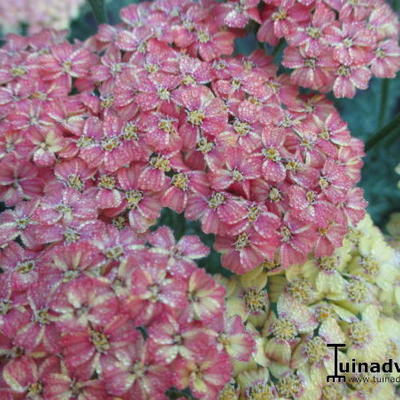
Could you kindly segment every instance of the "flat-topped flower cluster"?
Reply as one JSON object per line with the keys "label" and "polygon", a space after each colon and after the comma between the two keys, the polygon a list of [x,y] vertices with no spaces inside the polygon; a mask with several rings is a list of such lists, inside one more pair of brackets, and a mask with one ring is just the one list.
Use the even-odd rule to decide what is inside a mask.
{"label": "flat-topped flower cluster", "polygon": [[132,5],[122,10],[120,26],[101,25],[96,35],[83,42],[68,43],[63,32],[46,30],[26,38],[11,34],[0,51],[0,199],[8,209],[0,214],[0,398],[8,399],[166,399],[168,390],[189,390],[197,398],[214,400],[232,375],[232,358],[247,363],[255,349],[254,335],[239,316],[225,313],[225,289],[194,263],[210,251],[195,235],[185,235],[177,241],[168,227],[155,228],[162,209],[168,208],[190,220],[199,220],[204,233],[215,235],[215,249],[222,253],[222,265],[239,275],[266,264],[274,274],[305,262],[311,257],[329,257],[341,246],[347,231],[364,217],[366,204],[361,189],[357,188],[364,151],[362,141],[353,138],[331,102],[320,94],[305,94],[284,74],[279,75],[271,57],[259,49],[247,57],[233,54],[234,40],[244,32],[228,28],[217,3],[167,0]]}

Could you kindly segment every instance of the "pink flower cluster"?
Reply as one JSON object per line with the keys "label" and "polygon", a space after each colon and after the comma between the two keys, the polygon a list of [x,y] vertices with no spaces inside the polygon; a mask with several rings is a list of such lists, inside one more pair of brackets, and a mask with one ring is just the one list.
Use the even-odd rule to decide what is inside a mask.
{"label": "pink flower cluster", "polygon": [[67,44],[59,34],[47,30],[30,38],[11,36],[2,51],[0,75],[0,112],[2,116],[0,131],[0,193],[7,206],[17,207],[0,215],[0,246],[18,237],[31,249],[65,240],[73,241],[87,237],[101,221],[121,226],[127,221],[136,233],[145,233],[157,220],[163,207],[168,207],[191,220],[200,220],[203,231],[217,235],[215,248],[223,253],[222,264],[234,272],[243,273],[266,261],[276,261],[284,267],[304,262],[313,251],[317,257],[329,255],[340,245],[349,225],[358,222],[364,215],[365,202],[360,189],[353,187],[359,179],[363,153],[362,142],[352,137],[332,104],[321,95],[301,95],[284,74],[278,77],[270,58],[258,50],[249,57],[222,57],[232,51],[234,34],[218,27],[213,16],[197,3],[179,3],[179,13],[166,1],[129,6],[122,11],[123,25],[118,27],[102,26],[97,36],[84,43]]}
{"label": "pink flower cluster", "polygon": [[[167,399],[165,392],[173,387],[184,389],[190,386],[193,394],[202,399],[217,399],[217,393],[231,377],[231,358],[248,361],[254,346],[252,336],[246,331],[240,317],[224,317],[224,302],[225,290],[192,261],[207,255],[209,249],[195,236],[185,236],[176,243],[170,230],[164,227],[139,239],[130,228],[119,231],[113,226],[101,223],[86,229],[86,237],[74,243],[56,243],[40,251],[29,250],[12,241],[1,254],[0,317],[0,399],[34,399],[57,400],[75,398],[92,400],[131,399]],[[242,350],[232,355],[228,347],[233,340]]]}
{"label": "pink flower cluster", "polygon": [[244,28],[250,19],[260,24],[257,34],[258,40],[276,46],[280,40],[285,40],[287,44],[282,62],[285,67],[292,69],[291,80],[294,84],[323,92],[333,91],[335,97],[354,97],[357,89],[367,89],[370,79],[374,76],[381,78],[393,78],[400,69],[399,21],[395,13],[384,0],[262,0],[235,0],[219,6],[224,23],[231,28]]}

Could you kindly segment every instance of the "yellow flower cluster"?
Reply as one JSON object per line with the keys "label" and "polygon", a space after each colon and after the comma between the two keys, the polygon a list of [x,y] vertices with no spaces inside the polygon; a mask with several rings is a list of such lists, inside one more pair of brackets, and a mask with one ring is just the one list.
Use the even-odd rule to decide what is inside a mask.
{"label": "yellow flower cluster", "polygon": [[[333,256],[310,260],[304,264],[276,273],[276,266],[266,263],[245,275],[219,279],[227,288],[227,311],[229,315],[239,315],[256,339],[257,347],[250,362],[234,362],[234,380],[228,384],[220,395],[220,400],[270,400],[274,399],[325,400],[385,400],[400,399],[400,395],[395,394],[400,381],[400,373],[384,374],[354,373],[350,365],[364,363],[383,363],[391,359],[400,363],[400,270],[396,262],[394,251],[387,243],[368,215],[357,227],[349,232],[341,248],[337,249]],[[338,351],[338,359],[344,366],[349,365],[349,372],[344,373],[345,383],[327,382],[327,376],[334,374],[334,349],[326,345],[330,343],[342,343],[346,345]]]}

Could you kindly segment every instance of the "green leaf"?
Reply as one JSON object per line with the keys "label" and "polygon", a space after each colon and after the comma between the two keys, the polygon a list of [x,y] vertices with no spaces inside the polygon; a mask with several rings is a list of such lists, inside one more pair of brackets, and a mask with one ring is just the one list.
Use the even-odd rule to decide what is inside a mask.
{"label": "green leaf", "polygon": [[107,23],[107,16],[105,2],[104,0],[88,0],[89,3],[91,7],[96,20],[98,24],[102,24]]}
{"label": "green leaf", "polygon": [[[398,176],[393,170],[400,161],[400,141],[393,137],[390,143],[390,138],[382,141],[380,145],[370,151],[364,159],[365,164],[362,173],[362,179],[359,185],[365,190],[365,196],[369,203],[368,210],[377,224],[383,228],[390,214],[399,209],[400,201],[400,191],[397,187]],[[400,77],[390,80],[383,119],[380,115],[382,109],[381,102],[385,88],[381,80],[373,79],[368,90],[359,92],[354,99],[336,99],[335,103],[339,111],[348,124],[352,134],[366,142],[378,131],[379,122],[385,125],[392,119],[398,110],[398,106],[400,90]]]}

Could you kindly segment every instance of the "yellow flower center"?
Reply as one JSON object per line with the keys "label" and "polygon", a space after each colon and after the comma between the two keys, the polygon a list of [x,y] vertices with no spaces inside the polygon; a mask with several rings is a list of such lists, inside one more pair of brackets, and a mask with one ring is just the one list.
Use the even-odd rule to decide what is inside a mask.
{"label": "yellow flower center", "polygon": [[175,129],[172,120],[168,119],[161,119],[158,124],[158,128],[166,133],[168,133],[170,134],[175,132]]}
{"label": "yellow flower center", "polygon": [[246,232],[242,232],[237,236],[235,241],[234,246],[237,251],[239,251],[249,246],[250,242],[248,234]]}
{"label": "yellow flower center", "polygon": [[272,20],[277,21],[281,21],[286,19],[288,15],[286,10],[280,8],[280,9],[272,14]]}
{"label": "yellow flower center", "polygon": [[239,170],[235,169],[231,172],[232,178],[233,180],[237,182],[239,182],[243,180],[244,178],[243,174],[239,171]]}
{"label": "yellow flower center", "polygon": [[32,398],[37,396],[41,394],[43,392],[43,388],[44,388],[42,383],[38,381],[28,386],[27,390],[27,394],[28,398],[32,397]]}
{"label": "yellow flower center", "polygon": [[26,67],[22,66],[15,66],[10,69],[10,74],[14,77],[20,77],[26,75],[28,71]]}
{"label": "yellow flower center", "polygon": [[187,86],[192,85],[196,83],[196,81],[191,75],[187,74],[187,76],[186,74],[182,80],[182,84],[186,85]]}
{"label": "yellow flower center", "polygon": [[220,393],[218,399],[219,400],[237,400],[238,398],[238,394],[233,385],[228,383]]}
{"label": "yellow flower center", "polygon": [[375,54],[377,58],[381,58],[381,59],[385,58],[387,54],[386,55],[386,51],[381,48],[378,48],[375,52]]}
{"label": "yellow flower center", "polygon": [[371,257],[361,257],[360,262],[359,262],[364,271],[364,273],[371,276],[375,276],[379,273],[380,269],[378,262]]}
{"label": "yellow flower center", "polygon": [[80,272],[75,270],[69,270],[65,272],[64,271],[62,282],[66,283],[71,281],[72,280],[76,278],[80,275]]}
{"label": "yellow flower center", "polygon": [[31,260],[27,260],[18,264],[16,268],[16,271],[21,274],[26,274],[33,270],[35,267],[35,261]]}
{"label": "yellow flower center", "polygon": [[264,148],[262,151],[263,156],[268,159],[276,162],[280,160],[281,159],[279,151],[276,149],[271,147],[269,148]]}
{"label": "yellow flower center", "polygon": [[110,345],[107,337],[104,333],[91,329],[90,329],[89,333],[91,342],[92,342],[95,347],[97,352],[101,353],[105,353],[106,352],[110,349]]}
{"label": "yellow flower center", "polygon": [[282,340],[286,340],[288,341],[293,339],[297,335],[297,331],[296,327],[293,322],[283,318],[281,318],[274,322],[272,329],[272,334],[277,338]]}
{"label": "yellow flower center", "polygon": [[328,318],[336,318],[337,316],[336,312],[331,304],[322,304],[317,307],[316,308],[316,312],[315,314],[319,322],[322,322]]}
{"label": "yellow flower center", "polygon": [[209,209],[210,208],[214,209],[221,205],[225,202],[225,196],[221,193],[217,192],[213,194],[208,202]]}
{"label": "yellow flower center", "polygon": [[233,125],[234,131],[240,136],[246,136],[250,131],[250,125],[246,123],[239,120],[236,120]]}
{"label": "yellow flower center", "polygon": [[197,150],[205,154],[211,151],[214,147],[214,143],[210,142],[208,142],[206,138],[202,138],[197,142],[196,146]]}
{"label": "yellow flower center", "polygon": [[246,308],[251,312],[258,312],[265,311],[268,307],[268,298],[264,290],[259,290],[255,288],[248,288],[245,292],[243,298],[244,296],[244,300]]}
{"label": "yellow flower center", "polygon": [[44,325],[46,325],[50,323],[50,316],[47,309],[41,309],[40,311],[39,309],[36,315],[36,320],[39,324]]}
{"label": "yellow flower center", "polygon": [[65,215],[66,214],[68,214],[72,212],[72,208],[69,206],[64,204],[60,204],[55,207],[55,208],[57,211]]}
{"label": "yellow flower center", "polygon": [[124,216],[120,215],[112,219],[112,223],[117,229],[122,230],[127,224],[127,218]]}
{"label": "yellow flower center", "polygon": [[138,138],[138,137],[137,133],[138,129],[135,123],[131,122],[128,122],[125,126],[123,130],[123,138],[126,140],[137,140]]}
{"label": "yellow flower center", "polygon": [[189,178],[183,173],[177,173],[179,174],[175,174],[172,178],[172,184],[176,187],[184,191],[187,191],[189,187],[188,182],[189,184]]}
{"label": "yellow flower center", "polygon": [[300,170],[300,163],[298,161],[294,160],[290,160],[286,162],[285,166],[286,170],[296,172]]}
{"label": "yellow flower center", "polygon": [[338,68],[337,73],[337,75],[340,76],[346,77],[350,75],[351,71],[350,67],[348,66],[342,65]]}
{"label": "yellow flower center", "polygon": [[305,345],[305,352],[309,362],[313,364],[320,362],[326,357],[328,353],[328,349],[326,345],[326,344],[321,337],[317,336],[309,340]]}
{"label": "yellow flower center", "polygon": [[273,187],[273,188],[270,189],[268,196],[269,200],[274,201],[272,202],[277,202],[281,200],[282,198],[282,196],[279,190],[278,189]]}
{"label": "yellow flower center", "polygon": [[117,148],[121,143],[120,139],[118,137],[114,136],[112,137],[106,138],[102,140],[101,144],[103,149],[108,152],[110,152]]}
{"label": "yellow flower center", "polygon": [[199,110],[192,110],[194,111],[189,111],[187,114],[187,119],[189,123],[196,126],[200,126],[205,118],[205,114],[203,111]]}
{"label": "yellow flower center", "polygon": [[280,230],[281,241],[282,240],[284,242],[289,242],[291,240],[292,236],[292,234],[290,230],[287,226],[283,226]]}
{"label": "yellow flower center", "polygon": [[155,73],[159,71],[159,69],[158,65],[157,65],[153,63],[146,63],[144,67],[147,72],[151,73]]}
{"label": "yellow flower center", "polygon": [[157,155],[150,158],[150,165],[151,165],[155,168],[160,170],[164,172],[168,172],[171,170],[170,161],[162,156],[161,155]]}
{"label": "yellow flower center", "polygon": [[246,392],[246,400],[274,400],[276,396],[274,396],[271,388],[267,383],[263,382],[256,382],[246,389],[245,394]]}
{"label": "yellow flower center", "polygon": [[170,95],[171,95],[169,90],[165,88],[159,88],[157,91],[157,93],[160,99],[166,101],[170,100]]}
{"label": "yellow flower center", "polygon": [[366,298],[368,293],[368,289],[364,282],[361,281],[357,279],[350,279],[346,288],[348,297],[352,302],[358,303],[362,303]]}
{"label": "yellow flower center", "polygon": [[84,186],[84,184],[79,175],[74,174],[70,174],[67,179],[67,184],[68,186],[77,190],[82,190]]}
{"label": "yellow flower center", "polygon": [[366,343],[368,341],[370,334],[369,330],[367,326],[364,322],[361,321],[355,322],[349,324],[349,337],[354,345],[362,345]]}
{"label": "yellow flower center", "polygon": [[304,303],[308,303],[311,299],[312,298],[313,290],[312,286],[310,282],[303,278],[299,278],[292,281],[288,283],[287,288],[289,294],[299,301]]}
{"label": "yellow flower center", "polygon": [[343,41],[343,45],[347,48],[351,48],[353,45],[353,40],[350,38],[345,38]]}
{"label": "yellow flower center", "polygon": [[77,146],[81,148],[85,148],[90,146],[90,145],[94,144],[94,139],[90,137],[86,136],[80,136],[80,137],[77,142]]}
{"label": "yellow flower center", "polygon": [[334,256],[324,256],[326,257],[322,257],[318,260],[318,264],[321,269],[322,270],[328,272],[332,272],[336,270],[337,268],[337,263],[338,261],[336,257]]}
{"label": "yellow flower center", "polygon": [[316,67],[316,60],[317,62],[316,58],[306,58],[308,59],[304,59],[304,66],[308,68],[315,69]]}
{"label": "yellow flower center", "polygon": [[11,307],[10,302],[7,300],[0,300],[0,315],[5,315],[10,311]]}
{"label": "yellow flower center", "polygon": [[19,230],[23,230],[27,228],[28,225],[32,222],[30,218],[28,217],[24,217],[22,218],[16,219],[16,224]]}
{"label": "yellow flower center", "polygon": [[115,260],[119,259],[124,254],[123,249],[121,246],[115,246],[117,247],[110,248],[106,250],[104,254],[105,254],[106,258],[110,259]]}
{"label": "yellow flower center", "polygon": [[64,232],[64,234],[63,235],[66,242],[70,243],[78,241],[80,238],[80,234],[76,232],[69,228]]}
{"label": "yellow flower center", "polygon": [[255,222],[260,214],[261,212],[260,208],[257,206],[252,206],[248,208],[248,213],[247,217],[250,222]]}
{"label": "yellow flower center", "polygon": [[277,383],[276,387],[280,396],[287,398],[296,398],[299,393],[300,393],[302,386],[300,378],[294,375],[290,375],[280,379]]}
{"label": "yellow flower center", "polygon": [[68,60],[66,61],[62,64],[64,72],[69,73],[72,71],[72,65],[73,65],[72,61]]}
{"label": "yellow flower center", "polygon": [[115,185],[116,185],[116,181],[114,177],[109,175],[101,175],[99,181],[98,186],[104,189],[108,189],[110,190],[114,189]]}
{"label": "yellow flower center", "polygon": [[141,191],[137,190],[130,190],[125,193],[125,197],[128,203],[128,207],[129,209],[133,209],[137,208],[137,207],[142,199],[143,199],[143,194]]}
{"label": "yellow flower center", "polygon": [[209,42],[211,38],[210,39],[210,35],[206,32],[204,31],[201,31],[197,32],[197,35],[199,42],[204,44],[205,43]]}
{"label": "yellow flower center", "polygon": [[315,39],[319,39],[321,36],[321,30],[319,28],[310,26],[306,28],[306,32],[311,38]]}
{"label": "yellow flower center", "polygon": [[330,184],[328,180],[324,177],[321,177],[319,180],[319,186],[323,189],[327,188]]}
{"label": "yellow flower center", "polygon": [[114,95],[110,94],[111,95],[107,95],[101,98],[101,102],[100,104],[102,108],[109,108],[113,105],[114,101],[115,100]]}

